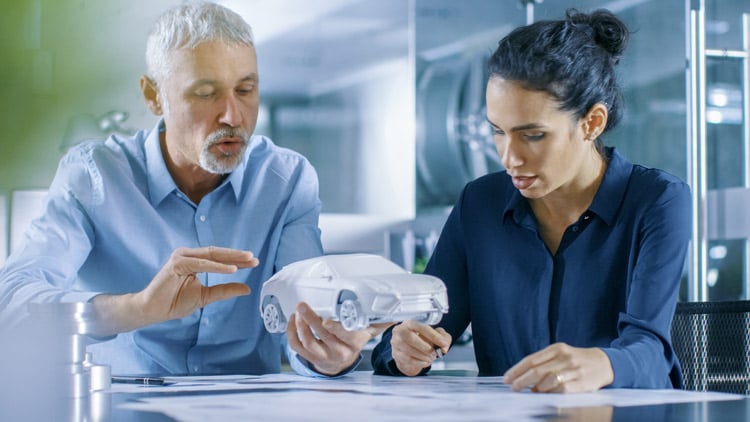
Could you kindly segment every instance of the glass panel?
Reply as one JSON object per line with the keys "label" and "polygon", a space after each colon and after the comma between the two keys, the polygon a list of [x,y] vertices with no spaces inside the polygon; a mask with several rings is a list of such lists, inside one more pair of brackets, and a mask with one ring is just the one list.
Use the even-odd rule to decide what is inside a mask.
{"label": "glass panel", "polygon": [[631,31],[630,42],[618,67],[619,75],[625,101],[624,116],[619,125],[603,139],[604,144],[614,146],[632,162],[663,169],[685,180],[687,169],[686,131],[685,36],[685,0],[661,0],[613,1],[593,0],[568,2],[544,2],[536,7],[536,19],[557,18],[564,15],[566,9],[572,7],[584,11],[606,8],[619,16]]}
{"label": "glass panel", "polygon": [[738,300],[743,299],[743,288],[742,284],[743,276],[743,264],[745,252],[745,239],[732,239],[733,240],[710,241],[708,252],[709,257],[708,264],[708,276],[707,280],[709,296],[709,300]]}
{"label": "glass panel", "polygon": [[[526,23],[526,11],[518,1],[513,8],[506,2],[482,1],[461,2],[417,0],[415,14],[417,69],[417,235],[424,235],[426,228],[439,230],[445,214],[436,210],[450,207],[461,187],[468,181],[482,174],[500,168],[489,134],[483,134],[485,74],[482,67],[499,39],[514,28]],[[687,176],[686,41],[685,0],[644,0],[622,1],[585,0],[564,2],[539,2],[534,9],[534,20],[555,19],[563,16],[568,8],[590,11],[599,8],[607,8],[621,17],[632,31],[630,44],[619,66],[619,73],[626,103],[625,115],[619,126],[604,139],[605,144],[615,146],[632,162],[663,169],[685,180]],[[420,221],[426,221],[420,231]]]}
{"label": "glass panel", "polygon": [[[743,138],[742,91],[743,87],[743,75],[742,62],[739,58],[707,57],[706,62],[706,97],[707,183],[708,189],[723,189],[744,186],[746,170],[745,157],[746,142]],[[747,246],[747,239],[720,239],[709,242],[708,275],[707,279],[709,300],[736,300],[749,298],[745,290]],[[705,1],[706,47],[711,56],[712,51],[729,50],[742,51],[742,13],[750,13],[750,5],[745,0],[709,1]],[[709,215],[709,220],[717,217]]]}
{"label": "glass panel", "polygon": [[743,132],[742,121],[742,64],[740,60],[734,59],[708,58],[706,62],[706,81],[707,155],[707,175],[708,189],[719,189],[743,186],[745,173]]}
{"label": "glass panel", "polygon": [[[451,207],[465,184],[476,177],[501,168],[486,119],[485,107],[486,61],[499,40],[512,29],[525,23],[525,10],[519,2],[500,2],[493,0],[473,0],[458,2],[451,0],[415,0],[416,99],[416,135],[417,211],[421,218],[433,214],[444,215],[445,209]],[[427,230],[440,230],[443,221],[439,218],[427,224]]]}

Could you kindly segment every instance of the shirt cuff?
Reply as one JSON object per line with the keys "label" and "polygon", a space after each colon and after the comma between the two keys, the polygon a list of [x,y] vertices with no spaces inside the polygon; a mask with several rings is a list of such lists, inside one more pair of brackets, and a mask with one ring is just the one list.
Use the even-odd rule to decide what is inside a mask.
{"label": "shirt cuff", "polygon": [[634,384],[634,369],[633,362],[630,360],[625,351],[610,347],[601,349],[609,358],[613,373],[613,382],[605,387],[612,388],[621,388],[632,387]]}

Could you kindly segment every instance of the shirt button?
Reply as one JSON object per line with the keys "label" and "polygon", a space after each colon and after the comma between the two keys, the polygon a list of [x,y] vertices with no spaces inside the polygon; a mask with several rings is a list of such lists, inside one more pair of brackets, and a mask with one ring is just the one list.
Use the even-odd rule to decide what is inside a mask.
{"label": "shirt button", "polygon": [[206,217],[205,215],[201,215],[199,218],[201,222],[205,222],[206,221]]}
{"label": "shirt button", "polygon": [[579,228],[577,227],[579,226],[573,226],[572,228],[573,232],[577,232]]}

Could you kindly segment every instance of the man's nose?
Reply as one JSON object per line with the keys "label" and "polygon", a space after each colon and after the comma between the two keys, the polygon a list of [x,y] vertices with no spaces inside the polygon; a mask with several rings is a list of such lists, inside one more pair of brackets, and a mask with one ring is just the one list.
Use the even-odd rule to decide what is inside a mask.
{"label": "man's nose", "polygon": [[242,115],[240,111],[239,100],[232,95],[230,95],[224,100],[223,109],[219,118],[219,122],[223,124],[227,125],[231,127],[237,127],[241,125],[242,121]]}

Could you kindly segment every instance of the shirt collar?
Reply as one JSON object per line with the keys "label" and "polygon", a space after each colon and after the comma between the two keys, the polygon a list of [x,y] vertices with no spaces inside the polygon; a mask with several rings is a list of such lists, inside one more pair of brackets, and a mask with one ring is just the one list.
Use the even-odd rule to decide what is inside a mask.
{"label": "shirt collar", "polygon": [[[624,197],[633,165],[629,162],[613,147],[605,147],[605,155],[609,161],[601,183],[589,208],[594,213],[604,220],[608,225],[612,225],[617,212]],[[524,223],[533,224],[532,214],[528,201],[522,196],[518,190],[514,190],[511,197],[507,203],[503,212],[503,222],[512,216],[517,224],[525,225]]]}
{"label": "shirt collar", "polygon": [[[167,168],[161,148],[160,139],[160,134],[166,130],[164,120],[161,118],[154,128],[147,137],[144,144],[150,196],[151,203],[155,206],[162,202],[166,196],[179,189],[178,188]],[[231,185],[236,199],[239,199],[241,189],[249,154],[254,144],[252,136],[241,164],[219,185],[218,189],[227,184]]]}
{"label": "shirt collar", "polygon": [[169,194],[178,189],[171,175],[168,170],[161,150],[160,141],[160,135],[165,129],[164,122],[161,118],[154,128],[147,137],[144,144],[150,199],[152,205],[157,206]]}
{"label": "shirt collar", "polygon": [[517,189],[513,189],[511,196],[507,203],[503,212],[503,222],[506,222],[508,218],[513,218],[516,223],[523,226],[531,227],[535,227],[535,219],[531,210],[527,199],[521,195]]}

